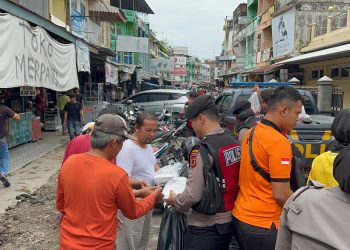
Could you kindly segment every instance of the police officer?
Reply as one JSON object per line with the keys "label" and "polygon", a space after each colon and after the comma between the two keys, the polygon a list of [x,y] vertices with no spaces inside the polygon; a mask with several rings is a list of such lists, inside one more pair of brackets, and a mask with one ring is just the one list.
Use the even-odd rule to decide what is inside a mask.
{"label": "police officer", "polygon": [[[233,229],[231,211],[234,205],[238,190],[237,186],[239,173],[240,159],[240,147],[239,142],[230,135],[225,133],[220,126],[219,121],[218,110],[211,96],[205,95],[196,98],[189,106],[186,112],[187,119],[191,120],[193,128],[196,134],[201,140],[199,144],[192,149],[189,159],[190,172],[184,193],[179,194],[175,194],[172,190],[166,203],[173,206],[178,212],[187,212],[188,228],[185,235],[184,244],[184,249],[212,250],[213,249],[228,249],[233,233]],[[206,207],[205,202],[211,203]],[[209,180],[214,180],[210,185]]]}

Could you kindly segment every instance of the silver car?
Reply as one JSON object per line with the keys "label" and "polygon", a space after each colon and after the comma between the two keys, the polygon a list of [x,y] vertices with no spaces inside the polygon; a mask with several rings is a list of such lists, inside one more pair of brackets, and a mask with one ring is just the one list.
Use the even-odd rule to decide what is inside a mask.
{"label": "silver car", "polygon": [[141,92],[121,101],[121,103],[127,105],[131,103],[131,101],[136,104],[142,106],[145,111],[152,112],[161,112],[165,106],[168,112],[174,113],[174,112],[178,113],[182,113],[184,109],[185,104],[188,100],[186,95],[188,92],[187,90],[165,89],[158,89],[156,90],[150,90]]}

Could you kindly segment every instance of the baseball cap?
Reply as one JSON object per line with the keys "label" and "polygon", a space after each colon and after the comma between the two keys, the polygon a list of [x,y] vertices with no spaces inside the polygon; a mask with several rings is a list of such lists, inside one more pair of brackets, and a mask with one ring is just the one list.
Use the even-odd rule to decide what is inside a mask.
{"label": "baseball cap", "polygon": [[241,101],[236,103],[233,109],[233,115],[237,115],[241,113],[243,111],[249,109],[251,109],[251,103],[247,100],[243,100]]}
{"label": "baseball cap", "polygon": [[82,129],[82,133],[86,132],[87,130],[91,130],[90,131],[94,128],[95,122],[90,122],[86,124],[85,124],[83,128]]}
{"label": "baseball cap", "polygon": [[127,131],[127,125],[125,120],[121,117],[117,115],[109,114],[103,114],[96,119],[94,129],[108,134],[122,136],[129,139],[135,140],[135,137],[131,136]]}
{"label": "baseball cap", "polygon": [[217,107],[212,97],[208,95],[203,95],[194,99],[194,100],[188,107],[185,114],[187,119],[190,120],[196,117],[201,113],[205,111],[213,108],[217,108]]}

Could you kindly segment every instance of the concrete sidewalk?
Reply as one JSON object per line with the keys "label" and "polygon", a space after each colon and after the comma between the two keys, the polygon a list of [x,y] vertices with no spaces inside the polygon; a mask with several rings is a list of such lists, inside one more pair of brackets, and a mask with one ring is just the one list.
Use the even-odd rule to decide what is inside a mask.
{"label": "concrete sidewalk", "polygon": [[41,186],[47,183],[48,179],[60,168],[64,153],[65,145],[69,140],[69,136],[62,136],[60,132],[43,132],[43,139],[38,141],[18,146],[10,150],[10,173],[8,177],[11,184],[11,188],[4,188],[1,182],[0,185],[0,214],[5,212],[6,208],[14,205],[17,203],[16,196],[25,193],[32,193]]}
{"label": "concrete sidewalk", "polygon": [[65,144],[69,141],[69,136],[65,135],[63,136],[61,132],[57,131],[51,132],[42,132],[43,138],[41,140],[20,145],[16,147],[10,149],[10,171],[9,169],[10,174],[15,172],[31,162],[43,156],[61,146]]}

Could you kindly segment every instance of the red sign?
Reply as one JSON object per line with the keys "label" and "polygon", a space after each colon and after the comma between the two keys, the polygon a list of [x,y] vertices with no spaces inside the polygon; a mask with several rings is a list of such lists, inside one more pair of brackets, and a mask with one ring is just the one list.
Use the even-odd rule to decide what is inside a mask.
{"label": "red sign", "polygon": [[174,68],[174,71],[171,72],[172,75],[187,75],[187,68],[185,67],[177,67],[179,68]]}

